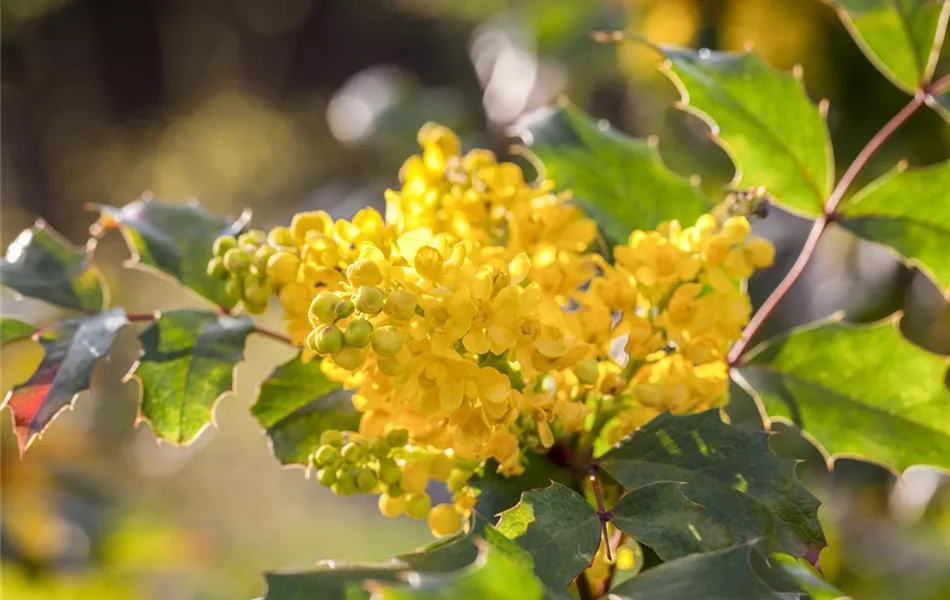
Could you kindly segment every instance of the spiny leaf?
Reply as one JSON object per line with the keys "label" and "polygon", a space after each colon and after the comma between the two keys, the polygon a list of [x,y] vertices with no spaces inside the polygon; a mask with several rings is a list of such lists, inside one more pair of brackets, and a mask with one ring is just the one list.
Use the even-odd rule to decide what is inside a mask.
{"label": "spiny leaf", "polygon": [[0,316],[0,345],[6,344],[11,342],[28,338],[36,331],[35,327],[30,324],[15,318]]}
{"label": "spiny leaf", "polygon": [[851,35],[873,64],[897,86],[912,95],[931,81],[950,16],[950,3],[943,0],[832,0],[840,16]]}
{"label": "spiny leaf", "polygon": [[117,308],[94,316],[68,319],[41,331],[36,338],[43,348],[45,355],[33,376],[23,384],[14,387],[4,400],[4,405],[10,408],[13,415],[15,429],[21,452],[25,451],[37,435],[41,434],[53,419],[64,409],[69,406],[79,392],[89,389],[91,374],[98,360],[108,354],[119,330],[128,323],[123,309]]}
{"label": "spiny leaf", "polygon": [[947,366],[943,360],[920,349],[903,338],[892,322],[860,327],[834,322],[795,331],[766,343],[749,356],[739,372],[758,391],[768,413],[789,418],[813,436],[832,453],[855,453],[901,468],[920,463],[950,467],[950,395],[944,382]]}
{"label": "spiny leaf", "polygon": [[0,283],[24,296],[39,299],[61,307],[77,310],[98,311],[103,308],[105,295],[101,275],[97,269],[90,265],[89,256],[85,249],[75,247],[41,221],[31,228],[22,231],[7,249],[6,255],[0,263]]}
{"label": "spiny leaf", "polygon": [[248,316],[232,317],[197,310],[184,309],[164,312],[139,335],[143,351],[127,377],[135,376],[140,380],[142,393],[141,410],[142,417],[149,422],[158,438],[177,444],[188,444],[211,422],[213,407],[218,398],[231,391],[233,371],[237,362],[242,361],[245,339],[254,329],[254,324]]}
{"label": "spiny leaf", "polygon": [[553,179],[561,189],[570,189],[574,196],[599,224],[604,235],[613,243],[624,243],[634,229],[653,229],[659,222],[676,219],[689,224],[709,208],[690,183],[676,175],[663,165],[654,142],[630,137],[600,124],[570,105],[550,110],[518,126],[520,136],[543,162],[547,177]]}
{"label": "spiny leaf", "polygon": [[353,406],[350,393],[343,390],[340,384],[332,381],[322,372],[319,358],[303,364],[299,355],[292,360],[277,367],[261,384],[257,400],[250,410],[266,430],[275,456],[283,464],[308,464],[310,455],[319,447],[321,434],[327,430],[357,430],[359,425],[360,415]]}
{"label": "spiny leaf", "polygon": [[950,197],[950,161],[924,168],[906,170],[902,167],[884,176],[859,192],[843,209],[844,218],[838,223],[861,237],[890,246],[905,257],[916,260],[932,272],[944,287],[950,286]]}
{"label": "spiny leaf", "polygon": [[734,543],[726,527],[702,512],[702,507],[686,498],[681,491],[682,483],[662,481],[634,489],[622,497],[611,509],[613,524],[636,540],[650,547],[664,560],[670,560],[688,554],[726,548]]}
{"label": "spiny leaf", "polygon": [[[614,588],[610,595],[611,600],[683,600],[687,599],[720,600],[795,600],[802,596],[796,592],[780,592],[767,584],[760,574],[769,567],[756,549],[754,541],[714,552],[694,554],[665,563],[638,575]],[[762,564],[758,567],[754,566],[754,560]]]}
{"label": "spiny leaf", "polygon": [[830,192],[833,179],[833,158],[829,134],[820,111],[809,99],[800,81],[791,74],[774,70],[753,54],[700,51],[660,47],[668,61],[668,73],[680,89],[684,103],[706,115],[716,124],[714,128],[736,166],[738,187],[764,186],[772,196],[800,214],[818,216]]}
{"label": "spiny leaf", "polygon": [[209,214],[195,200],[184,204],[169,203],[147,195],[120,208],[103,205],[98,207],[102,215],[97,226],[108,229],[120,228],[136,263],[164,272],[218,305],[231,309],[237,301],[224,292],[224,283],[208,275],[207,266],[215,238],[224,234],[237,235],[245,229],[250,218],[249,213],[244,213],[236,222]]}
{"label": "spiny leaf", "polygon": [[821,546],[823,539],[816,514],[818,502],[796,479],[794,461],[779,457],[769,450],[768,433],[729,426],[722,422],[717,408],[692,415],[674,416],[666,412],[650,422],[601,458],[601,466],[628,490],[661,481],[684,482],[681,491],[686,498],[704,507],[703,515],[724,525],[733,541],[738,542],[762,538],[768,551],[781,551],[798,556],[804,555],[807,544]]}
{"label": "spiny leaf", "polygon": [[533,558],[536,574],[546,584],[556,589],[566,588],[578,573],[591,564],[599,545],[601,534],[600,521],[596,512],[580,494],[563,485],[552,483],[550,487],[525,492],[517,505],[503,513],[496,527],[501,534],[515,542]]}
{"label": "spiny leaf", "polygon": [[565,468],[554,464],[547,455],[530,455],[524,472],[518,476],[506,477],[497,473],[497,463],[493,461],[488,462],[482,475],[471,478],[468,482],[479,491],[478,500],[474,510],[492,522],[501,513],[517,504],[524,492],[548,486],[552,481],[563,484],[570,484],[572,474]]}

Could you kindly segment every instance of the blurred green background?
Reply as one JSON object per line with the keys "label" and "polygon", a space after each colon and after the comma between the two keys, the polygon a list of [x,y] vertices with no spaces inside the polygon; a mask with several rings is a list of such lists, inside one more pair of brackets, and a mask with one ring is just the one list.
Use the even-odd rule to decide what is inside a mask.
{"label": "blurred green background", "polygon": [[[656,56],[637,43],[600,44],[591,40],[591,31],[620,29],[670,44],[736,50],[751,45],[773,66],[787,70],[800,63],[811,98],[830,100],[829,123],[839,165],[846,165],[880,126],[907,101],[863,56],[830,8],[817,0],[5,0],[0,7],[2,94],[2,246],[39,216],[79,244],[93,218],[85,203],[125,204],[147,190],[171,201],[197,197],[214,212],[237,214],[244,206],[253,209],[257,227],[287,222],[295,211],[318,207],[346,217],[367,204],[380,205],[403,160],[415,150],[415,130],[432,119],[458,129],[467,144],[508,151],[508,128],[523,116],[562,97],[638,136],[658,135],[667,164],[685,176],[700,174],[705,193],[718,199],[733,176],[728,157],[708,139],[709,129],[700,119],[673,106],[678,93],[656,69]],[[20,460],[7,417],[2,427],[2,589],[8,599],[72,598],[161,599],[251,598],[262,594],[261,570],[306,566],[321,558],[378,559],[428,540],[424,525],[381,518],[372,498],[340,499],[305,478],[303,470],[280,470],[249,410],[258,380],[293,352],[268,340],[252,339],[237,378],[237,393],[217,406],[216,423],[189,449],[156,445],[146,426],[135,429],[137,384],[119,382],[138,352],[133,331],[126,330],[111,360],[97,369],[93,394],[84,394]],[[843,309],[854,319],[879,318],[906,307],[905,329],[919,344],[950,354],[950,315],[942,293],[927,278],[900,265],[888,252],[835,231],[766,331],[772,332]],[[150,274],[121,268],[127,254],[119,238],[109,236],[96,252],[120,304],[135,312],[199,301]],[[925,109],[900,130],[861,176],[864,183],[904,158],[912,165],[930,164],[950,156],[950,127]],[[755,278],[750,291],[759,302],[793,261],[809,224],[775,210],[758,228],[779,246],[778,265]],[[12,303],[4,291],[3,310],[43,323],[56,316],[37,302]],[[3,355],[3,391],[28,367],[26,357]],[[264,319],[279,329],[278,314]]]}

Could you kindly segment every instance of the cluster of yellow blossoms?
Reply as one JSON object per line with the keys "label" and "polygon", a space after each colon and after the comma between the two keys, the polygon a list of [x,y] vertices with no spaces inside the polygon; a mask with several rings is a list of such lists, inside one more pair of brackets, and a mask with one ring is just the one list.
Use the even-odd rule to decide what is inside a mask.
{"label": "cluster of yellow blossoms", "polygon": [[[423,154],[409,158],[400,172],[401,190],[387,192],[385,217],[372,209],[361,210],[352,220],[333,220],[324,212],[299,213],[289,226],[217,241],[209,272],[228,280],[229,290],[252,310],[262,310],[272,292],[277,294],[293,341],[302,347],[305,360],[320,354],[324,373],[354,391],[353,403],[362,416],[359,431],[329,436],[315,458],[319,479],[340,493],[381,492],[380,509],[388,515],[426,516],[435,535],[453,534],[474,505],[477,492],[465,482],[475,472],[494,467],[504,476],[521,473],[528,455],[549,450],[557,439],[582,440],[589,452],[596,443],[612,444],[663,411],[684,412],[713,406],[727,391],[725,353],[749,317],[750,305],[741,283],[757,268],[772,264],[773,248],[765,239],[749,238],[749,224],[743,216],[720,221],[707,214],[687,229],[672,221],[652,231],[634,231],[626,245],[615,248],[613,264],[593,252],[597,228],[565,195],[552,194],[553,182],[529,184],[516,164],[498,161],[490,151],[476,149],[462,155],[459,139],[446,128],[430,123],[418,132]],[[430,478],[449,482],[453,504],[430,508],[425,486]]]}

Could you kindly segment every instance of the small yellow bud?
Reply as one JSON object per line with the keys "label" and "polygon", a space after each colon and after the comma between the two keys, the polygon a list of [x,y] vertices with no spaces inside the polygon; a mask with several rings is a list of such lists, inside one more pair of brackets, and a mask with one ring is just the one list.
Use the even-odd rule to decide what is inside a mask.
{"label": "small yellow bud", "polygon": [[299,258],[293,253],[286,251],[278,251],[270,256],[267,262],[266,268],[267,276],[273,280],[276,285],[285,285],[296,281],[298,271],[300,264]]}
{"label": "small yellow bud", "polygon": [[329,225],[332,221],[328,214],[322,211],[312,211],[297,214],[293,217],[290,228],[290,232],[296,245],[301,246],[306,239],[309,232],[314,232],[325,233],[328,229]]}
{"label": "small yellow bud", "polygon": [[380,288],[373,286],[361,286],[358,290],[355,299],[355,305],[357,310],[364,314],[371,315],[376,315],[382,310],[385,300],[385,296]]}
{"label": "small yellow bud", "polygon": [[267,237],[268,243],[273,246],[281,246],[290,247],[294,246],[294,241],[289,229],[282,226],[277,226],[270,230]]}
{"label": "small yellow bud", "polygon": [[228,272],[235,274],[243,274],[249,270],[251,262],[250,256],[245,252],[238,248],[231,248],[224,254],[223,263]]}
{"label": "small yellow bud", "polygon": [[308,335],[308,343],[311,347],[311,349],[321,354],[333,354],[340,351],[343,346],[343,333],[339,328],[332,324],[323,326],[311,333],[313,340],[312,346],[310,343],[310,338]]}
{"label": "small yellow bud", "polygon": [[771,242],[761,237],[753,237],[747,242],[746,249],[746,254],[749,260],[755,268],[764,268],[772,265],[774,261],[775,249]]}
{"label": "small yellow bud", "polygon": [[400,515],[404,512],[407,505],[406,496],[402,495],[395,497],[385,494],[384,494],[379,497],[379,507],[380,513],[387,517],[392,518],[398,517]]}
{"label": "small yellow bud", "polygon": [[355,306],[353,302],[349,300],[340,300],[337,304],[334,310],[335,317],[342,319],[350,316],[355,310]]}
{"label": "small yellow bud", "polygon": [[362,348],[369,344],[373,328],[372,324],[368,321],[364,319],[355,319],[349,323],[344,333],[344,345],[356,348]]}
{"label": "small yellow bud", "polygon": [[225,235],[219,237],[214,241],[212,250],[214,255],[218,257],[223,257],[228,250],[237,247],[237,239],[231,235]]}
{"label": "small yellow bud", "polygon": [[266,235],[260,230],[252,229],[240,235],[237,239],[238,244],[241,246],[252,246],[256,247],[265,243],[266,239]]}
{"label": "small yellow bud", "polygon": [[422,519],[426,517],[431,507],[431,498],[424,492],[409,495],[406,502],[406,512],[411,518],[418,519]]}
{"label": "small yellow bud", "polygon": [[405,341],[405,336],[392,326],[385,326],[376,329],[372,332],[371,339],[372,348],[377,355],[385,358],[394,357],[401,349]]}
{"label": "small yellow bud", "polygon": [[208,275],[216,279],[223,279],[227,277],[228,271],[225,266],[222,258],[218,256],[214,256],[208,263],[207,270]]}
{"label": "small yellow bud", "polygon": [[581,383],[591,385],[596,383],[599,377],[597,361],[593,359],[584,359],[574,366],[573,371]]}
{"label": "small yellow bud", "polygon": [[439,453],[432,458],[428,466],[430,478],[442,482],[447,481],[454,467],[454,462],[453,458],[444,453]]}
{"label": "small yellow bud", "polygon": [[311,303],[309,309],[309,318],[312,325],[316,326],[320,324],[332,324],[336,319],[336,307],[340,300],[338,296],[332,292],[323,291],[316,296]]}
{"label": "small yellow bud", "polygon": [[424,464],[417,462],[409,462],[403,466],[399,484],[401,488],[408,493],[417,493],[425,491],[429,478],[428,472]]}
{"label": "small yellow bud", "polygon": [[382,281],[382,274],[378,265],[374,262],[367,260],[358,260],[347,268],[347,276],[350,282],[354,286],[378,286]]}
{"label": "small yellow bud", "polygon": [[456,511],[452,505],[446,504],[441,504],[432,508],[428,516],[428,523],[430,530],[435,537],[442,537],[454,534],[460,530],[462,525],[461,515]]}
{"label": "small yellow bud", "polygon": [[253,276],[245,277],[244,288],[244,300],[251,305],[262,305],[266,307],[270,300],[273,290],[270,284],[262,278]]}

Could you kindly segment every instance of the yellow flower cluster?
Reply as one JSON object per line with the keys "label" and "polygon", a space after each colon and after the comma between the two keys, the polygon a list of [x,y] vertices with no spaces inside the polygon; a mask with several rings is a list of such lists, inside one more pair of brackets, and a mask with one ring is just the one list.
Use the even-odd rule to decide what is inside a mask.
{"label": "yellow flower cluster", "polygon": [[[349,449],[350,459],[337,458],[342,441],[331,435],[315,458],[321,482],[341,493],[382,492],[380,510],[391,517],[404,511],[419,519],[428,511],[430,527],[437,536],[455,532],[475,504],[476,492],[465,481],[490,465],[506,476],[520,473],[530,452],[543,452],[574,433],[591,446],[598,440],[611,444],[663,410],[683,412],[713,405],[726,391],[725,353],[750,315],[749,301],[741,286],[754,269],[771,264],[773,249],[767,241],[749,237],[749,223],[741,216],[720,223],[708,214],[687,229],[672,221],[650,232],[634,231],[627,245],[616,248],[613,265],[593,252],[597,226],[563,195],[552,194],[553,182],[527,183],[518,165],[498,161],[490,151],[476,149],[462,155],[459,139],[444,127],[429,123],[418,134],[423,153],[407,160],[400,173],[401,190],[387,192],[385,218],[373,209],[362,210],[351,220],[333,220],[324,212],[301,213],[286,227],[219,240],[208,272],[229,280],[229,289],[253,311],[266,305],[262,296],[276,292],[293,342],[303,347],[305,360],[320,354],[324,373],[354,390],[353,403],[362,416],[359,431],[347,433],[346,447],[385,449],[376,453]],[[431,508],[425,490],[430,479],[448,481],[454,503]],[[409,434],[405,445],[382,444],[396,432]]]}

